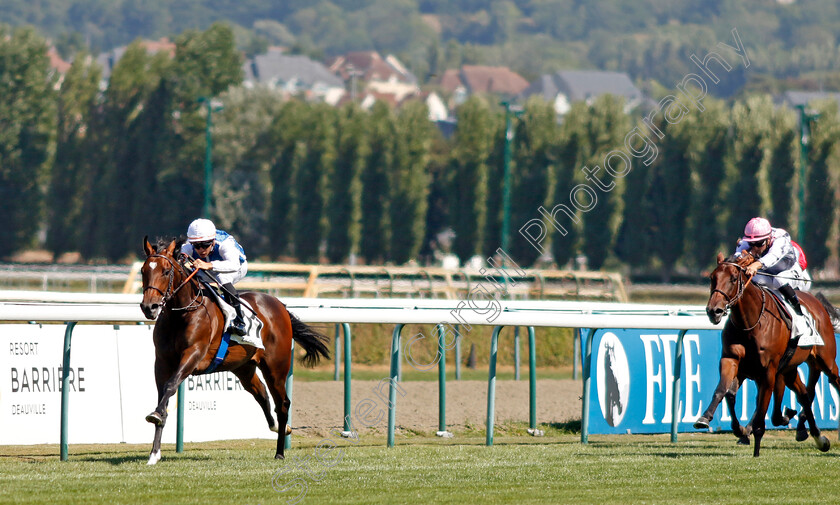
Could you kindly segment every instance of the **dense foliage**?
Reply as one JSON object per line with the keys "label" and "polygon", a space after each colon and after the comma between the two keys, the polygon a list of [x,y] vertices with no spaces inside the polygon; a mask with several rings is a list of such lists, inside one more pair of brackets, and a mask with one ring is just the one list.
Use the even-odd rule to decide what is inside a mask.
{"label": "dense foliage", "polygon": [[[148,54],[139,44],[130,45],[102,91],[99,68],[87,58],[78,58],[62,80],[48,71],[46,41],[29,29],[3,29],[0,45],[0,117],[15,119],[0,123],[0,213],[6,254],[40,245],[57,254],[79,250],[85,259],[114,261],[137,257],[142,236],[182,234],[187,223],[203,213],[206,135],[212,133],[212,218],[238,236],[253,258],[343,262],[355,255],[368,263],[426,261],[437,248],[450,248],[464,261],[477,254],[488,256],[500,246],[505,165],[505,111],[496,100],[474,96],[459,108],[456,133],[447,139],[427,119],[425,103],[415,100],[396,111],[379,101],[367,112],[352,104],[339,108],[284,99],[269,90],[240,87],[241,65],[230,28],[217,24],[204,31],[187,31],[176,39],[176,56]],[[837,260],[838,215],[836,211],[840,122],[836,102],[817,103],[806,154],[805,207],[799,201],[799,134],[796,110],[775,106],[767,95],[756,94],[728,103],[708,97],[702,110],[672,108],[672,115],[657,113],[649,123],[650,110],[626,112],[621,100],[607,95],[589,104],[579,102],[559,121],[550,104],[534,98],[519,115],[510,114],[510,253],[521,265],[530,265],[552,253],[560,267],[586,256],[590,267],[660,269],[665,277],[677,269],[704,270],[719,250],[730,250],[748,217],[765,214],[800,237],[813,267],[822,268]],[[526,223],[541,223],[544,233],[537,248],[519,232]],[[455,231],[455,241],[435,240],[447,227]]]}

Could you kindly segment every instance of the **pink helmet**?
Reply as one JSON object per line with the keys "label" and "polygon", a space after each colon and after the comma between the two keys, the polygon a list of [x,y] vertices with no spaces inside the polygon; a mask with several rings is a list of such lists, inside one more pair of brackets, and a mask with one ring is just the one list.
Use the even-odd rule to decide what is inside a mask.
{"label": "pink helmet", "polygon": [[771,224],[768,220],[761,217],[754,217],[747,224],[744,231],[744,239],[749,242],[753,242],[768,238],[772,232]]}

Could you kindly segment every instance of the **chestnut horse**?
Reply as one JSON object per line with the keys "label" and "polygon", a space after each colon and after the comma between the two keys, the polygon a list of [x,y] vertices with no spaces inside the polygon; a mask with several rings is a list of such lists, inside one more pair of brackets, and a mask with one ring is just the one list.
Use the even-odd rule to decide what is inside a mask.
{"label": "chestnut horse", "polygon": [[[740,428],[735,411],[735,395],[741,382],[747,378],[754,380],[758,388],[755,411],[750,426],[755,439],[754,456],[759,456],[761,440],[765,431],[765,418],[771,396],[776,389],[773,421],[781,417],[781,399],[784,388],[777,380],[783,381],[795,394],[802,409],[801,416],[810,424],[810,432],[820,450],[827,451],[830,446],[828,439],[821,435],[814,419],[811,406],[814,396],[814,389],[820,372],[826,373],[832,385],[840,392],[840,379],[836,362],[836,345],[833,326],[840,323],[837,310],[823,296],[800,292],[799,300],[813,316],[817,330],[825,344],[821,346],[798,347],[790,339],[790,334],[776,306],[765,289],[754,284],[744,268],[755,260],[748,252],[737,258],[725,259],[718,253],[716,269],[711,273],[711,291],[706,310],[711,323],[718,324],[731,308],[731,314],[722,331],[722,353],[720,361],[720,381],[708,408],[695,424],[695,428],[707,428],[721,400],[725,397],[731,414],[733,432],[743,440],[750,432]],[[803,385],[796,368],[805,361],[810,367],[808,386]]]}
{"label": "chestnut horse", "polygon": [[[143,302],[139,305],[147,319],[156,320],[153,337],[155,349],[155,376],[158,392],[157,408],[145,418],[156,426],[153,444],[148,464],[153,465],[162,458],[160,450],[162,431],[166,422],[168,401],[187,376],[206,373],[220,346],[225,324],[224,314],[210,296],[204,296],[201,286],[178,258],[180,243],[163,241],[154,246],[145,237],[144,241],[145,261],[142,267]],[[227,355],[214,371],[230,371],[238,377],[244,389],[252,394],[262,409],[271,430],[278,432],[275,458],[284,459],[284,437],[290,430],[287,423],[290,404],[285,385],[292,358],[292,338],[307,351],[302,360],[306,366],[314,365],[322,357],[329,358],[328,339],[297,319],[277,298],[264,293],[246,292],[240,296],[252,306],[263,325],[261,336],[265,350],[231,343]],[[265,386],[256,373],[257,367],[261,371],[273,399],[279,424],[275,424]]]}

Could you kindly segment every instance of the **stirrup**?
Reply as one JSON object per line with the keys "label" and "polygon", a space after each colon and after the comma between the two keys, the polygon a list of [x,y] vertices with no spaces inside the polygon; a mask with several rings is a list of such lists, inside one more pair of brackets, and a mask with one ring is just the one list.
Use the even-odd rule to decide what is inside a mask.
{"label": "stirrup", "polygon": [[229,328],[230,332],[242,336],[247,335],[247,329],[243,320],[237,317],[231,323]]}

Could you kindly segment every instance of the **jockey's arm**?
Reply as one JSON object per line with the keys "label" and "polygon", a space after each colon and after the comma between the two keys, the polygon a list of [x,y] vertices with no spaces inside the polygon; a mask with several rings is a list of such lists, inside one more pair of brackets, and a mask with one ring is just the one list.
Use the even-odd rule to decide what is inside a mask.
{"label": "jockey's arm", "polygon": [[217,273],[228,273],[237,272],[241,266],[239,250],[236,247],[232,239],[227,239],[218,244],[219,246],[219,253],[222,258],[221,260],[216,260],[211,262],[213,271]]}
{"label": "jockey's arm", "polygon": [[767,273],[772,274],[778,274],[793,267],[796,262],[796,253],[791,243],[789,234],[780,235],[774,239],[773,243],[766,253],[759,259],[763,265],[762,270]]}

